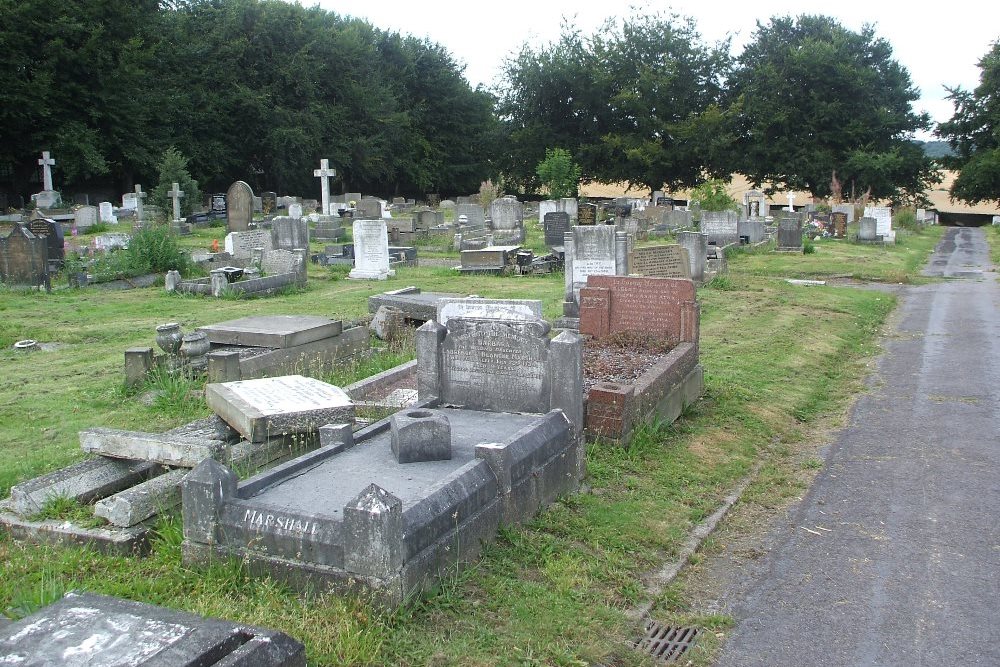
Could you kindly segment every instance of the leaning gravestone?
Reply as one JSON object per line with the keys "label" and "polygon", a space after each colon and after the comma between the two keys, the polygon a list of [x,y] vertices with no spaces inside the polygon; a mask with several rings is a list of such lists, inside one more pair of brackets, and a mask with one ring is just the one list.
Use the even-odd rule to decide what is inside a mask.
{"label": "leaning gravestone", "polygon": [[683,246],[687,251],[690,264],[690,275],[692,280],[697,284],[704,282],[705,278],[707,251],[707,237],[699,232],[677,232],[676,237],[679,245]]}
{"label": "leaning gravestone", "polygon": [[629,274],[639,276],[687,279],[691,279],[691,268],[686,248],[678,244],[671,244],[667,245],[634,247],[629,254]]}
{"label": "leaning gravestone", "polygon": [[28,226],[29,230],[37,237],[46,238],[48,249],[48,260],[50,263],[55,262],[62,262],[65,257],[65,241],[63,229],[61,224],[55,220],[44,218],[40,218],[29,221]]}
{"label": "leaning gravestone", "polygon": [[562,248],[565,241],[565,234],[570,230],[570,217],[568,213],[559,211],[554,211],[546,213],[543,220],[545,244],[551,248]]}
{"label": "leaning gravestone", "polygon": [[522,226],[523,222],[523,205],[514,197],[509,195],[492,201],[490,208],[492,228],[496,230],[512,230]]}
{"label": "leaning gravestone", "polygon": [[386,223],[383,219],[367,220],[358,220],[353,221],[353,234],[355,258],[355,265],[347,277],[351,279],[383,280],[395,274],[389,267],[388,236]]}
{"label": "leaning gravestone", "polygon": [[226,196],[227,218],[227,227],[230,232],[248,230],[253,214],[253,192],[248,184],[242,181],[237,181],[230,186]]}
{"label": "leaning gravestone", "polygon": [[597,224],[597,211],[598,207],[593,204],[586,203],[578,205],[577,225],[592,226]]}
{"label": "leaning gravestone", "polygon": [[230,667],[306,667],[304,646],[284,633],[137,602],[87,593],[69,592],[60,600],[15,623],[0,629],[0,664],[25,666],[62,665],[68,667],[124,667],[128,666],[187,667],[198,665],[226,665]]}
{"label": "leaning gravestone", "polygon": [[50,289],[50,281],[48,269],[48,243],[46,239],[37,237],[26,227],[20,224],[15,224],[10,234],[5,237],[0,237],[0,281],[9,284],[19,285],[40,286]]}

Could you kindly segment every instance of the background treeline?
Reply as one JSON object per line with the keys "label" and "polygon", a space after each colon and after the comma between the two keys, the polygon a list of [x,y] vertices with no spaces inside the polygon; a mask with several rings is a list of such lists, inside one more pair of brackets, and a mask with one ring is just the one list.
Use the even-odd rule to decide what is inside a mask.
{"label": "background treeline", "polygon": [[557,42],[536,49],[528,45],[505,61],[496,90],[474,89],[463,79],[461,66],[440,44],[381,30],[364,21],[277,0],[0,0],[0,47],[8,62],[0,72],[0,188],[24,196],[39,190],[37,156],[45,148],[57,159],[56,186],[72,193],[99,184],[121,192],[138,182],[154,184],[165,149],[175,147],[204,191],[220,190],[239,178],[258,190],[304,195],[318,189],[311,170],[326,156],[339,173],[335,189],[387,195],[470,194],[488,177],[500,181],[507,192],[532,193],[539,187],[537,167],[551,148],[570,152],[584,181],[627,182],[655,189],[693,186],[711,177],[741,172],[757,183],[808,191],[819,197],[842,194],[911,200],[937,179],[934,163],[912,136],[931,127],[929,118],[910,109],[919,95],[906,70],[893,59],[890,46],[869,27],[855,33],[827,16],[776,17],[759,25],[742,54],[733,56],[728,42],[706,43],[691,20],[673,15],[643,15],[611,21],[589,35],[566,23]]}

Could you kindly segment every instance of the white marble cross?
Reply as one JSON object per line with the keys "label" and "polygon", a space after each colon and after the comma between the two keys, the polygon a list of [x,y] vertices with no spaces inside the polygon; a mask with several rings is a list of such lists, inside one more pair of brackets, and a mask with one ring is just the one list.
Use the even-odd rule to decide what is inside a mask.
{"label": "white marble cross", "polygon": [[136,200],[136,220],[140,221],[144,220],[143,200],[147,195],[147,193],[143,192],[140,184],[136,184],[134,189]]}
{"label": "white marble cross", "polygon": [[788,196],[788,206],[786,210],[790,211],[794,211],[794,204],[795,194],[789,191]]}
{"label": "white marble cross", "polygon": [[49,191],[53,190],[51,167],[56,164],[55,160],[50,157],[50,151],[42,151],[42,157],[38,160],[38,164],[42,166],[43,170],[43,188],[45,191]]}
{"label": "white marble cross", "polygon": [[336,176],[336,170],[329,167],[329,159],[321,159],[321,164],[319,169],[314,170],[314,176],[321,179],[321,193],[322,215],[329,215],[330,211],[330,201],[329,178]]}
{"label": "white marble cross", "polygon": [[166,194],[172,199],[173,207],[173,220],[175,221],[180,220],[180,200],[185,194],[184,192],[179,190],[179,183],[175,182],[172,185],[172,189]]}

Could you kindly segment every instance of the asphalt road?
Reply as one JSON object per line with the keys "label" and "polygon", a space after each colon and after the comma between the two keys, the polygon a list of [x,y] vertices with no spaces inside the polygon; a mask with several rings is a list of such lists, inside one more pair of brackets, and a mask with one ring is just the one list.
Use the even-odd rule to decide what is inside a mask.
{"label": "asphalt road", "polygon": [[950,228],[928,265],[927,273],[958,278],[903,290],[895,334],[888,338],[869,392],[858,400],[847,427],[838,436],[815,483],[781,531],[756,580],[742,583],[743,595],[726,610],[738,619],[723,649],[718,666],[1000,665],[1000,285],[991,266],[983,229]]}

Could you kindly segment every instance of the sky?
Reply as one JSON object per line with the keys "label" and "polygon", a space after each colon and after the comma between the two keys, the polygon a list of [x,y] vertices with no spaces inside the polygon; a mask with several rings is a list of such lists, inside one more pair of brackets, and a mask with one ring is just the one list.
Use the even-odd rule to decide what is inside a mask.
{"label": "sky", "polygon": [[473,0],[426,0],[422,2],[395,0],[298,0],[307,7],[317,5],[339,14],[361,18],[382,29],[408,34],[442,44],[465,68],[465,75],[472,85],[492,86],[506,57],[515,55],[526,41],[538,47],[557,39],[563,16],[588,35],[610,17],[670,13],[693,17],[702,36],[711,43],[730,35],[736,56],[751,37],[757,22],[780,15],[821,14],[831,15],[847,28],[858,31],[865,23],[875,26],[876,34],[891,43],[895,59],[907,68],[922,97],[914,105],[916,111],[927,111],[935,122],[949,120],[953,109],[944,86],[973,89],[979,81],[978,62],[1000,35],[1000,3],[995,0],[954,0],[939,3],[842,0],[760,0],[756,2],[724,0],[676,0],[672,2],[623,3],[594,0],[503,0],[495,4]]}

